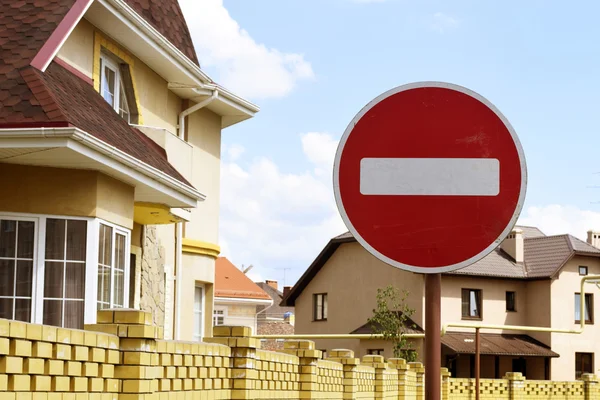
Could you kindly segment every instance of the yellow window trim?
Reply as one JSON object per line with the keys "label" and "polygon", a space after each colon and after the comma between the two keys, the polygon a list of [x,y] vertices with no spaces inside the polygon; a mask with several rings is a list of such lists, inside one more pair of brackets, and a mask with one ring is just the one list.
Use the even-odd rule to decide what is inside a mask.
{"label": "yellow window trim", "polygon": [[133,88],[135,95],[136,106],[138,111],[138,124],[143,126],[143,120],[141,108],[137,94],[138,92],[136,88],[136,81],[134,73],[134,64],[135,64],[133,56],[131,55],[114,42],[103,35],[99,32],[95,31],[94,43],[93,66],[93,84],[96,91],[100,93],[100,60],[102,47],[104,48],[118,57],[129,65]]}
{"label": "yellow window trim", "polygon": [[182,251],[185,253],[197,254],[209,256],[215,258],[217,258],[220,253],[220,246],[207,242],[183,238],[182,243]]}

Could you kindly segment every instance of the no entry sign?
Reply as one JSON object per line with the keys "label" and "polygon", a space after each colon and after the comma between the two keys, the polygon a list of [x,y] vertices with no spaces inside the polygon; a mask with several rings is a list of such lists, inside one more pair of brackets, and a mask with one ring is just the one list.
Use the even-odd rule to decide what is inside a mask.
{"label": "no entry sign", "polygon": [[360,111],[351,122],[341,138],[334,163],[334,192],[341,216],[354,237],[372,254],[391,265],[414,272],[437,273],[463,268],[486,256],[506,237],[516,222],[523,204],[526,188],[526,166],[522,147],[514,130],[506,118],[485,98],[463,87],[440,82],[425,82],[404,85],[380,95]]}

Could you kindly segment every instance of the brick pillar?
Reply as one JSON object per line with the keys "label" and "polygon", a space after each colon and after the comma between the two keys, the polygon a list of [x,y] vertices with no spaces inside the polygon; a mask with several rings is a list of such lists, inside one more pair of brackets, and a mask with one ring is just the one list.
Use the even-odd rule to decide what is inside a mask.
{"label": "brick pillar", "polygon": [[388,367],[388,363],[386,363],[384,357],[380,355],[365,355],[362,360],[362,364],[369,366],[375,369],[375,380],[374,387],[375,399],[382,399],[386,398],[385,391],[385,374]]}
{"label": "brick pillar", "polygon": [[410,362],[409,366],[411,370],[415,371],[416,375],[416,382],[417,389],[416,400],[425,400],[425,390],[424,386],[425,370],[423,364],[419,362]]}
{"label": "brick pillar", "polygon": [[115,334],[119,337],[120,364],[114,368],[114,377],[120,381],[120,391],[119,400],[138,400],[151,398],[158,389],[158,383],[156,371],[158,364],[158,355],[156,351],[156,341],[162,333],[160,329],[152,325],[152,314],[138,310],[124,309],[98,311],[97,324],[84,326],[86,330],[103,332]]}
{"label": "brick pillar", "polygon": [[587,400],[600,399],[600,387],[598,378],[596,375],[587,373],[582,375],[581,379],[583,380],[584,384],[584,399]]}
{"label": "brick pillar", "polygon": [[514,372],[507,372],[504,378],[508,380],[509,392],[509,400],[525,400],[525,378],[522,373]]}
{"label": "brick pillar", "polygon": [[335,349],[327,353],[330,355],[326,360],[337,362],[343,364],[344,377],[343,386],[344,388],[343,399],[355,399],[358,391],[358,376],[357,367],[360,363],[360,359],[354,357],[354,353],[352,350],[342,349]]}
{"label": "brick pillar", "polygon": [[415,391],[414,384],[411,380],[409,375],[409,367],[405,360],[400,358],[390,358],[388,362],[391,368],[398,370],[398,397],[400,400],[409,399],[415,399],[413,394]]}
{"label": "brick pillar", "polygon": [[299,357],[299,361],[300,399],[314,399],[320,396],[318,384],[318,360],[322,358],[322,351],[315,350],[315,342],[307,340],[292,340],[284,342],[284,352]]}
{"label": "brick pillar", "polygon": [[252,332],[251,328],[238,326],[217,326],[213,328],[213,338],[204,338],[205,342],[227,345],[231,348],[231,357],[233,361],[231,378],[233,382],[232,386],[231,395],[231,399],[252,399],[256,398],[258,372],[256,368],[256,352],[260,347],[260,343],[259,339],[251,338]]}
{"label": "brick pillar", "polygon": [[451,375],[447,368],[441,368],[441,400],[449,400],[450,396],[450,382],[449,380]]}

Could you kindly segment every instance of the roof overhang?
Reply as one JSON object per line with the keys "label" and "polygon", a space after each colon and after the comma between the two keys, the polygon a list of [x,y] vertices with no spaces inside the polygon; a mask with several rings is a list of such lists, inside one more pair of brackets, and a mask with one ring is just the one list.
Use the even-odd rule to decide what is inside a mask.
{"label": "roof overhang", "polygon": [[252,117],[260,110],[257,106],[215,83],[195,64],[144,19],[139,15],[123,0],[96,0],[86,11],[84,17],[114,40],[128,49],[167,81],[170,89],[182,98],[198,102],[210,96],[215,88],[220,92],[217,99],[206,107],[212,111],[222,116],[222,129]]}
{"label": "roof overhang", "polygon": [[148,165],[120,150],[75,127],[57,127],[53,128],[44,128],[0,129],[0,162],[5,163],[63,168],[96,170],[131,185],[135,188],[134,202],[162,204],[172,208],[196,207],[198,201],[204,200],[205,196],[192,187],[185,184],[157,169]]}
{"label": "roof overhang", "polygon": [[274,302],[272,300],[248,298],[226,297],[215,296],[214,300],[215,304],[233,304],[240,305],[238,304],[253,305],[270,305]]}

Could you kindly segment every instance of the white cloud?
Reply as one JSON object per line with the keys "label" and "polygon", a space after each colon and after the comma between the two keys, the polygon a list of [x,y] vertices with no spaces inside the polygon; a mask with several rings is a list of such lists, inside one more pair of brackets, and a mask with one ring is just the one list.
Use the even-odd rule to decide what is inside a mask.
{"label": "white cloud", "polygon": [[238,144],[234,144],[230,145],[223,144],[222,148],[222,152],[228,160],[235,161],[240,158],[243,153],[245,153],[245,148],[242,146]]}
{"label": "white cloud", "polygon": [[522,225],[535,226],[541,229],[547,235],[562,234],[569,233],[583,240],[587,239],[587,231],[591,229],[600,230],[600,212],[587,210],[583,210],[573,206],[553,204],[554,205],[534,206],[527,208],[526,212],[520,217],[518,223]]}
{"label": "white cloud", "polygon": [[243,264],[254,264],[253,273],[266,278],[283,275],[278,270],[290,267],[297,270],[287,272],[288,285],[306,268],[330,238],[346,231],[336,208],[333,193],[331,171],[337,143],[331,135],[313,132],[301,135],[304,154],[310,163],[310,169],[299,173],[286,173],[266,157],[255,158],[245,168],[240,165],[244,160],[222,162],[221,217],[220,227],[223,255],[238,265]]}
{"label": "white cloud", "polygon": [[440,33],[443,33],[458,26],[460,22],[453,17],[448,15],[441,12],[438,12],[433,15],[431,25],[432,28]]}
{"label": "white cloud", "polygon": [[311,64],[305,60],[303,54],[283,52],[256,41],[231,16],[223,4],[223,0],[181,0],[180,4],[185,15],[202,67],[215,67],[218,81],[240,95],[256,98],[281,97],[291,92],[300,80],[312,79],[314,75]]}

